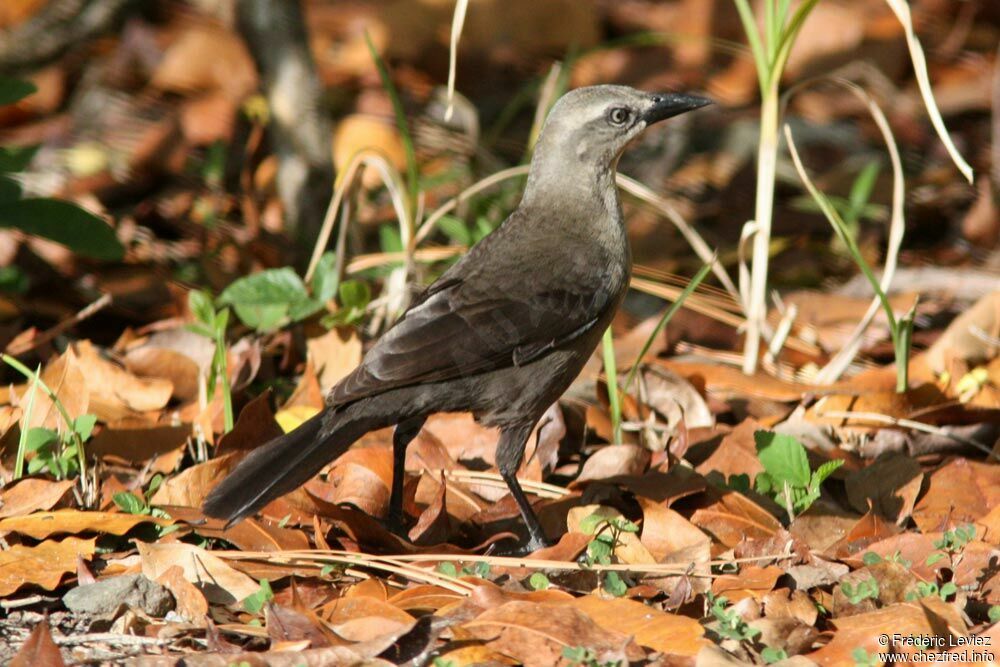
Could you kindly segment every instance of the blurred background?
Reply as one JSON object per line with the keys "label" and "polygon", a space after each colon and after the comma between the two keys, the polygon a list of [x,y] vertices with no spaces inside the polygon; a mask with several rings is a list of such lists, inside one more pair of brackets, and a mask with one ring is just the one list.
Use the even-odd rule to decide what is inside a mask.
{"label": "blurred background", "polygon": [[[551,102],[566,88],[607,82],[708,94],[718,105],[653,129],[622,160],[621,171],[639,180],[698,229],[734,276],[741,228],[753,215],[761,90],[735,4],[729,0],[471,0],[457,50],[454,107],[448,115],[449,39],[455,5],[451,0],[344,1],[226,0],[6,0],[0,8],[0,74],[33,82],[38,92],[0,110],[0,143],[10,150],[37,147],[15,176],[24,195],[69,198],[109,222],[126,251],[121,262],[91,262],[65,247],[12,230],[0,230],[0,335],[7,343],[27,326],[60,322],[105,293],[114,301],[89,336],[109,343],[125,324],[145,323],[183,313],[185,288],[201,285],[216,293],[237,277],[265,267],[306,267],[337,179],[360,150],[374,148],[416,193],[418,221],[478,180],[527,161],[534,132]],[[997,46],[1000,41],[1000,5],[989,0],[918,0],[911,5],[915,28],[926,52],[934,95],[956,146],[976,171],[975,183],[966,182],[934,133],[918,90],[902,24],[884,0],[824,0],[816,5],[793,46],[781,89],[808,82],[787,100],[786,116],[817,185],[841,205],[865,257],[876,267],[883,261],[892,179],[885,144],[863,101],[828,81],[837,77],[861,84],[885,112],[900,149],[906,180],[906,238],[901,262],[908,267],[956,267],[973,273],[902,274],[897,290],[990,285],[998,265],[998,140]],[[515,204],[524,180],[510,178],[465,199],[414,240],[408,239],[377,169],[368,169],[348,187],[344,249],[348,272],[377,292],[404,255],[414,260],[393,289],[405,290],[434,278],[459,251],[499,224]],[[858,271],[805,191],[784,149],[779,151],[770,282],[780,288],[831,288]],[[693,274],[701,263],[659,207],[627,195],[625,201],[639,275]],[[704,344],[738,348],[731,330],[689,315]],[[663,303],[635,293],[620,324],[625,328]],[[384,60],[400,106],[398,114],[372,53]],[[863,305],[844,318],[859,320]],[[412,142],[415,170],[407,162]]]}

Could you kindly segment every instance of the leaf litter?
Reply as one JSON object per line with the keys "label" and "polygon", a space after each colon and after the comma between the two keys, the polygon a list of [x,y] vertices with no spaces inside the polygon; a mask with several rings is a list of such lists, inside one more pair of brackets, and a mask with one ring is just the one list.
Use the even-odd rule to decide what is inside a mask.
{"label": "leaf litter", "polygon": [[[337,123],[327,140],[338,170],[366,151],[379,151],[388,174],[409,170],[408,143],[414,144],[421,209],[405,211],[420,228],[401,231],[397,204],[372,168],[351,185],[346,275],[331,254],[303,281],[287,259],[279,157],[270,141],[253,54],[229,19],[199,2],[140,16],[30,72],[0,112],[0,196],[17,170],[19,193],[75,200],[126,247],[123,262],[86,260],[24,226],[0,230],[0,325],[6,349],[55,393],[11,370],[0,393],[0,660],[15,665],[58,665],[81,661],[162,665],[299,664],[881,664],[879,634],[930,638],[957,659],[964,644],[1000,637],[1000,450],[1000,293],[995,289],[996,148],[966,149],[996,141],[997,103],[984,93],[995,76],[1000,19],[991,8],[946,1],[915,9],[938,104],[981,178],[977,188],[966,186],[944,153],[927,150],[936,128],[917,112],[929,84],[888,61],[889,52],[913,49],[913,35],[890,15],[901,5],[819,3],[787,65],[788,84],[834,63],[886,85],[898,141],[912,156],[906,231],[931,240],[908,248],[888,302],[898,318],[918,299],[908,391],[896,393],[889,319],[879,313],[860,340],[858,354],[837,384],[819,384],[817,376],[864,317],[872,296],[832,282],[854,273],[828,229],[790,182],[778,193],[772,281],[781,291],[767,322],[788,335],[751,376],[738,370],[742,309],[727,290],[702,285],[656,338],[663,302],[631,298],[613,324],[623,437],[615,443],[609,381],[597,356],[534,433],[519,475],[554,546],[518,559],[494,555],[519,534],[517,511],[494,464],[497,435],[465,414],[432,416],[406,453],[406,537],[391,533],[385,523],[392,480],[392,431],[371,432],[307,484],[233,527],[200,515],[209,490],[247,453],[323,409],[323,393],[351,370],[407,297],[501,220],[518,198],[516,179],[462,197],[475,182],[521,160],[535,109],[502,111],[488,88],[509,90],[509,68],[543,80],[539,62],[572,48],[561,75],[575,86],[616,80],[649,89],[705,89],[718,98],[720,110],[652,138],[622,159],[622,169],[654,190],[626,183],[624,203],[636,258],[635,293],[675,298],[699,264],[659,217],[690,217],[725,257],[738,255],[738,224],[750,215],[752,144],[740,135],[758,88],[748,59],[719,42],[739,20],[729,2],[714,26],[701,2],[540,3],[469,4],[457,62],[456,124],[442,123],[431,88],[444,80],[450,7],[424,0],[381,12],[359,3],[304,2],[313,55]],[[860,221],[856,240],[865,255],[877,259],[885,238],[870,225],[890,203],[875,132],[831,129],[868,123],[856,101],[818,85],[796,95],[789,110],[812,125],[814,137],[796,130],[803,156],[834,207]],[[66,602],[131,576],[170,593],[169,612],[121,604],[105,615],[70,612]],[[25,0],[0,9],[0,29],[16,29],[45,10]],[[382,89],[367,37],[392,68],[397,91]],[[923,263],[942,271],[931,288],[904,279]],[[414,116],[406,134],[393,119],[395,94]],[[940,239],[945,221],[974,251]],[[193,287],[207,290],[209,313],[188,295]],[[650,30],[648,45],[616,44]],[[671,40],[658,31],[682,29],[691,39]],[[93,258],[96,235],[76,250]],[[7,148],[38,146],[19,158]],[[465,80],[479,66],[483,82]]]}

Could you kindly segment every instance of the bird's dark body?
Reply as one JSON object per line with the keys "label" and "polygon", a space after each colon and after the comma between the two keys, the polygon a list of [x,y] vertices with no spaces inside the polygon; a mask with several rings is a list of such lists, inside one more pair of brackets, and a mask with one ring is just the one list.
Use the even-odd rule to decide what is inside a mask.
{"label": "bird's dark body", "polygon": [[[522,203],[503,224],[432,284],[370,350],[360,366],[331,390],[325,410],[299,428],[254,451],[208,496],[205,513],[234,520],[252,513],[272,499],[296,488],[368,431],[396,424],[393,510],[401,512],[401,474],[404,449],[429,414],[442,412],[471,411],[483,424],[501,429],[496,458],[527,523],[534,547],[545,539],[514,477],[532,429],[549,406],[556,401],[582,369],[624,297],[630,274],[630,252],[614,181],[614,165],[627,140],[601,142],[592,135],[602,129],[557,118],[558,104],[541,135]],[[631,89],[607,86],[577,91],[578,104],[594,107],[601,103],[586,97],[601,94],[651,97]]]}

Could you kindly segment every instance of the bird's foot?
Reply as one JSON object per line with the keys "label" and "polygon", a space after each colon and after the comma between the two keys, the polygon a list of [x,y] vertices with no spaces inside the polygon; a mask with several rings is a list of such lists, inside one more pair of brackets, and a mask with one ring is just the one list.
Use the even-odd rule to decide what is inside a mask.
{"label": "bird's foot", "polygon": [[552,542],[545,538],[533,537],[524,542],[516,542],[512,539],[508,540],[502,540],[491,545],[486,555],[517,558],[526,557],[541,549],[553,546]]}

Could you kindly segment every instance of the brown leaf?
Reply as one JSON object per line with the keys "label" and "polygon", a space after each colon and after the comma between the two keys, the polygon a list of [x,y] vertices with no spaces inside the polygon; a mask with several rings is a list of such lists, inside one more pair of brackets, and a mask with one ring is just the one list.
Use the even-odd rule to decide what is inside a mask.
{"label": "brown leaf", "polygon": [[0,550],[0,597],[5,597],[16,591],[22,586],[30,584],[49,590],[54,590],[60,583],[64,574],[76,573],[78,556],[89,557],[96,552],[96,537],[88,540],[69,537],[60,542],[52,541],[45,541],[34,547],[17,545],[5,550]]}
{"label": "brown leaf", "polygon": [[266,607],[266,628],[273,645],[278,642],[306,641],[304,648],[318,648],[341,643],[333,638],[332,633],[319,618],[305,610],[294,609],[273,603],[269,603]]}
{"label": "brown leaf", "polygon": [[[643,544],[637,534],[633,532],[622,532],[618,536],[614,554],[621,562],[633,564],[639,563],[646,564],[656,563],[655,559]],[[567,517],[567,530],[571,533],[584,533],[580,526],[584,519],[597,513],[603,520],[621,519],[625,517],[615,508],[597,505],[575,507],[570,510]],[[614,445],[618,447],[622,445]]]}
{"label": "brown leaf", "polygon": [[6,485],[0,492],[0,518],[26,515],[38,510],[49,510],[59,502],[70,488],[74,486],[74,480],[54,481],[36,478],[24,478]]}
{"label": "brown leaf", "polygon": [[258,590],[260,586],[249,577],[233,569],[220,558],[205,550],[189,544],[179,542],[156,544],[149,544],[138,542],[137,546],[141,560],[142,572],[149,579],[156,580],[165,574],[171,567],[178,566],[182,569],[184,578],[196,586],[209,602],[228,605],[241,601]]}
{"label": "brown leaf", "polygon": [[47,618],[37,623],[21,648],[8,665],[12,667],[64,667],[65,663],[59,650],[52,638]]}
{"label": "brown leaf", "polygon": [[644,447],[632,444],[616,444],[603,447],[599,450],[586,461],[578,477],[571,483],[571,488],[575,488],[587,481],[608,479],[620,476],[640,476],[646,469],[650,460],[650,452]]}
{"label": "brown leaf", "polygon": [[[965,310],[953,320],[945,331],[926,352],[927,362],[931,369],[937,373],[948,371],[954,372],[956,362],[960,362],[966,370],[995,358],[1000,352],[996,342],[1000,337],[1000,289],[983,296],[971,307]],[[985,332],[985,336],[976,334],[976,329]]]}
{"label": "brown leaf", "polygon": [[591,594],[573,600],[569,604],[585,614],[604,629],[632,637],[636,643],[663,654],[679,656],[694,656],[707,641],[704,637],[704,629],[700,623],[689,617],[661,612],[650,606],[637,601],[623,598],[607,599]]}
{"label": "brown leaf", "polygon": [[169,590],[173,596],[176,603],[175,611],[187,621],[197,624],[203,624],[208,611],[208,603],[201,591],[185,578],[183,569],[178,565],[170,565],[155,581]]}
{"label": "brown leaf", "polygon": [[724,595],[735,603],[747,597],[752,597],[758,600],[762,600],[765,594],[773,590],[777,580],[785,573],[781,568],[774,566],[763,568],[755,566],[744,566],[738,574],[724,574],[714,580],[711,591],[717,596]]}
{"label": "brown leaf", "polygon": [[489,640],[491,647],[520,661],[527,666],[557,664],[561,658],[563,648],[583,646],[595,651],[598,662],[642,659],[645,654],[623,633],[605,629],[593,621],[588,615],[572,606],[563,604],[549,604],[515,601],[486,611],[478,617],[462,625],[462,629],[483,640]]}
{"label": "brown leaf", "polygon": [[922,532],[937,532],[958,525],[975,521],[985,516],[1000,503],[1000,465],[976,462],[965,458],[954,458],[930,474],[926,491],[913,512],[913,519]]}
{"label": "brown leaf", "polygon": [[164,481],[150,500],[151,504],[158,506],[171,505],[200,508],[205,498],[214,486],[227,475],[242,457],[243,453],[231,453],[195,465]]}
{"label": "brown leaf", "polygon": [[707,563],[710,558],[711,539],[701,530],[677,512],[640,496],[638,499],[643,510],[643,519],[641,537],[642,542],[658,562],[664,562],[664,558],[671,554],[682,550],[691,557],[688,562],[697,563]]}
{"label": "brown leaf", "polygon": [[918,463],[906,455],[896,454],[883,457],[872,464],[848,476],[845,483],[849,502],[854,509],[863,513],[872,508],[884,517],[901,525],[909,518],[919,493],[924,476]]}
{"label": "brown leaf", "polygon": [[453,529],[452,521],[447,511],[447,490],[448,486],[442,475],[438,492],[433,501],[421,514],[417,522],[409,532],[408,536],[413,543],[422,546],[426,546],[446,542],[452,533]]}
{"label": "brown leaf", "polygon": [[235,101],[241,101],[257,88],[256,69],[243,41],[231,31],[208,22],[191,22],[167,48],[153,73],[150,83],[155,88],[166,91],[184,93],[199,91],[223,90]]}
{"label": "brown leaf", "polygon": [[160,525],[170,525],[174,521],[145,515],[136,515],[113,512],[82,511],[73,509],[64,509],[55,511],[34,513],[26,516],[12,517],[0,520],[0,534],[17,533],[30,536],[35,539],[43,539],[55,534],[76,534],[86,532],[95,532],[116,535],[123,535],[141,523],[154,523]]}
{"label": "brown leaf", "polygon": [[898,533],[900,529],[894,524],[889,523],[882,519],[875,513],[870,511],[861,518],[843,537],[828,548],[825,552],[835,558],[842,558],[862,552],[871,544]]}
{"label": "brown leaf", "polygon": [[84,340],[74,344],[72,348],[76,353],[81,371],[86,379],[86,386],[89,394],[90,410],[103,421],[112,421],[136,412],[143,412],[162,409],[169,401],[173,392],[173,385],[169,380],[158,378],[146,379],[137,377],[119,366],[103,358],[95,347],[88,341]]}
{"label": "brown leaf", "polygon": [[216,458],[229,453],[237,451],[244,452],[249,451],[283,434],[282,429],[275,420],[274,414],[270,407],[270,397],[271,393],[268,389],[252,400],[240,411],[231,431],[221,437],[215,453]]}
{"label": "brown leaf", "polygon": [[734,547],[744,539],[765,539],[775,534],[782,529],[780,522],[771,514],[742,494],[732,491],[726,491],[721,493],[717,501],[705,508],[696,510],[691,519],[692,523],[712,535],[723,545],[728,548]]}
{"label": "brown leaf", "polygon": [[750,476],[751,482],[764,469],[758,458],[754,438],[754,432],[762,428],[760,423],[752,419],[745,420],[731,432],[723,437],[719,445],[710,456],[697,466],[695,470],[704,475],[714,471],[720,474],[726,479],[733,475],[746,474]]}
{"label": "brown leaf", "polygon": [[[905,637],[933,636],[946,629],[935,627],[924,603],[901,603],[870,612],[830,620],[836,630],[831,641],[824,647],[805,656],[823,666],[854,664],[853,651],[858,648],[863,648],[871,655],[887,650],[876,640],[883,632],[891,637],[896,633]],[[939,600],[941,606],[931,602],[935,616],[943,616],[947,622],[947,631],[964,634],[965,624],[959,612],[950,605]],[[895,644],[890,650],[898,652],[912,653],[918,651],[920,647]]]}
{"label": "brown leaf", "polygon": [[320,388],[324,393],[328,392],[335,384],[358,366],[362,356],[362,343],[354,327],[338,327],[330,330],[321,336],[307,340],[308,358],[313,367],[317,369]]}
{"label": "brown leaf", "polygon": [[193,432],[190,423],[176,426],[169,425],[133,428],[104,428],[87,443],[87,453],[98,456],[114,456],[133,463],[147,461],[155,457],[161,458],[183,447]]}
{"label": "brown leaf", "polygon": [[173,397],[181,403],[198,399],[200,380],[200,369],[208,366],[215,347],[208,338],[182,328],[154,333],[140,344],[131,346],[124,356],[123,361],[126,369],[138,377],[149,378],[162,378],[170,381],[173,388]]}

